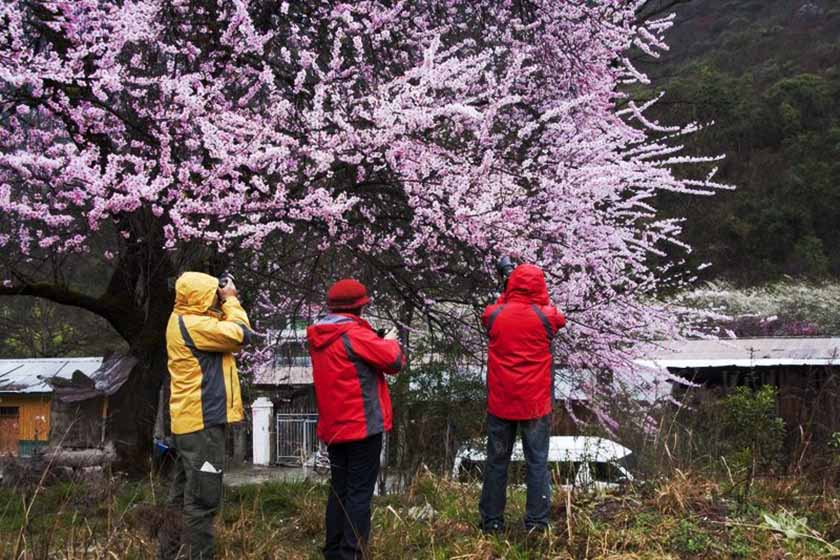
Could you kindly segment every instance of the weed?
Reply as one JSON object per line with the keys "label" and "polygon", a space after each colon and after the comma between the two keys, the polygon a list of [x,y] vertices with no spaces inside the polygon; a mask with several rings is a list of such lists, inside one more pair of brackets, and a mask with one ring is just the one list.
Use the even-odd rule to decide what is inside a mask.
{"label": "weed", "polygon": [[674,549],[679,552],[692,555],[704,554],[711,547],[711,539],[709,535],[705,533],[694,523],[688,520],[682,520],[672,532],[671,537],[671,544]]}
{"label": "weed", "polygon": [[728,546],[729,552],[733,558],[749,558],[751,551],[751,544],[749,539],[744,534],[743,529],[735,527],[728,532]]}

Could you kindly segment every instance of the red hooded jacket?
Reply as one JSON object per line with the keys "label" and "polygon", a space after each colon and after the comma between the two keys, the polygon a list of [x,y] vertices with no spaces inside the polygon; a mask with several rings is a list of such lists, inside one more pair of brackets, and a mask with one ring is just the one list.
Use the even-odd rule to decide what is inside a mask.
{"label": "red hooded jacket", "polygon": [[510,420],[528,420],[544,416],[552,410],[553,392],[553,376],[551,343],[558,330],[565,325],[565,319],[561,312],[550,304],[544,275],[541,269],[533,265],[524,264],[517,267],[508,278],[506,289],[496,304],[487,307],[482,316],[483,323],[489,335],[487,388],[488,386],[488,412],[497,417]]}
{"label": "red hooded jacket", "polygon": [[319,416],[317,431],[318,438],[328,444],[362,440],[376,434],[388,431],[392,428],[392,412],[390,396],[383,373],[396,374],[407,362],[398,341],[380,339],[367,322],[352,314],[332,313],[321,318],[306,330],[312,363],[314,383]]}

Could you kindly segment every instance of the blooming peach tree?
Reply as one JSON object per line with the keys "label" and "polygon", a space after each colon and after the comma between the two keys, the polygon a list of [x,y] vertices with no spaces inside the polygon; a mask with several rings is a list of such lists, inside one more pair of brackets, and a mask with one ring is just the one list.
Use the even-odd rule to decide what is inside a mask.
{"label": "blooming peach tree", "polygon": [[[0,8],[0,242],[3,251],[2,294],[38,296],[89,310],[106,318],[142,359],[113,415],[116,428],[122,404],[137,420],[121,434],[136,448],[144,445],[153,413],[137,415],[136,403],[152,403],[165,371],[163,328],[172,304],[171,279],[185,267],[233,265],[254,270],[265,298],[292,306],[323,295],[307,289],[348,268],[379,278],[384,301],[398,300],[432,319],[451,303],[479,304],[489,296],[492,262],[499,253],[538,264],[546,270],[555,304],[568,311],[574,325],[558,344],[565,363],[574,368],[616,369],[632,362],[632,342],[676,335],[685,327],[680,315],[654,301],[656,292],[675,283],[667,246],[681,246],[679,221],[658,218],[654,200],[660,190],[709,195],[720,187],[712,178],[687,179],[674,175],[674,166],[712,161],[680,155],[679,137],[697,126],[669,127],[646,119],[646,109],[622,92],[648,78],[631,63],[629,52],[658,57],[672,18],[638,20],[642,2],[613,0],[515,1],[286,2],[246,0],[7,0]],[[107,274],[98,294],[66,271],[95,256]]]}

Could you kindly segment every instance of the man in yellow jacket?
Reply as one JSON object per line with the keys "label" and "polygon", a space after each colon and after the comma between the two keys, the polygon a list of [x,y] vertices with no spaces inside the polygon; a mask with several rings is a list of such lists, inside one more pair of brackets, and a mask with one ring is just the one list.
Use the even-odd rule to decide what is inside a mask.
{"label": "man in yellow jacket", "polygon": [[213,519],[220,506],[222,494],[222,476],[225,454],[225,424],[243,421],[243,406],[234,354],[249,342],[252,335],[249,320],[237,298],[237,291],[231,278],[220,288],[218,278],[197,272],[186,272],[177,279],[175,306],[168,324],[166,337],[171,388],[170,405],[171,425],[177,456],[173,483],[169,498],[170,508],[182,510],[186,527],[184,544],[180,544],[181,535],[165,522],[160,539],[160,558],[168,560],[182,552],[190,559],[210,560],[214,556]]}

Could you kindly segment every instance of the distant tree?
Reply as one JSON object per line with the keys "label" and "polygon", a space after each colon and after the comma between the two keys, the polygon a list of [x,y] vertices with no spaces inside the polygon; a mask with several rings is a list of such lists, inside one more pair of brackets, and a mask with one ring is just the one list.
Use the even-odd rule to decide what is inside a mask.
{"label": "distant tree", "polygon": [[125,342],[111,330],[107,323],[99,317],[76,308],[67,308],[39,298],[20,297],[9,298],[0,305],[0,331],[3,335],[0,339],[0,358],[30,358],[76,356],[102,356],[105,351],[122,349]]}
{"label": "distant tree", "polygon": [[708,0],[698,0],[679,6],[677,20],[680,33],[674,34],[669,55],[651,64],[641,60],[640,65],[654,77],[655,88],[639,89],[638,96],[648,98],[663,87],[666,92],[661,102],[651,110],[651,116],[663,122],[715,122],[686,140],[686,154],[722,152],[730,156],[721,164],[720,180],[737,186],[736,191],[708,199],[663,195],[657,198],[664,215],[686,218],[684,237],[695,249],[687,260],[690,268],[707,261],[714,264],[703,272],[704,279],[724,278],[748,285],[777,280],[786,275],[815,280],[840,277],[840,253],[837,249],[840,198],[840,153],[831,132],[840,124],[840,75],[836,63],[840,54],[836,10],[827,9],[822,16],[810,19],[782,0],[725,4]]}

